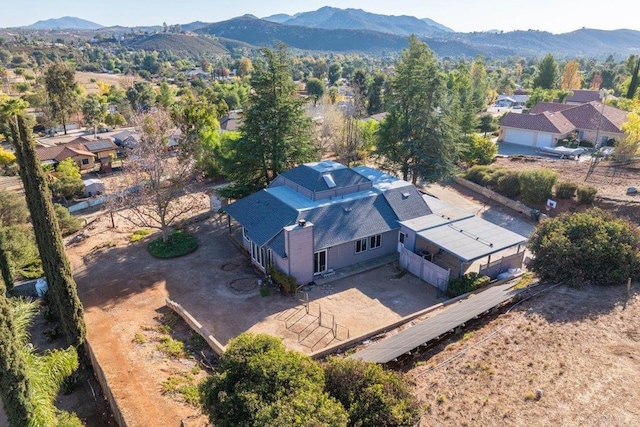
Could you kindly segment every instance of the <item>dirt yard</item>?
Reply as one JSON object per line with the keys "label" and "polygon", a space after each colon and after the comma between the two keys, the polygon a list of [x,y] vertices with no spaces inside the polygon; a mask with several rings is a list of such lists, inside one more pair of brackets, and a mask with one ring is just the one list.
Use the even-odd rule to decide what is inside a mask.
{"label": "dirt yard", "polygon": [[589,287],[582,289],[558,287],[522,303],[511,311],[438,346],[425,355],[412,361],[407,373],[415,382],[415,392],[427,407],[420,426],[479,426],[496,425],[519,426],[640,426],[640,390],[637,386],[640,369],[640,285],[633,284],[630,300],[625,286],[615,288]]}
{"label": "dirt yard", "polygon": [[[598,190],[595,205],[613,212],[618,215],[626,217],[636,222],[640,222],[640,195],[626,195],[628,187],[635,187],[640,189],[640,164],[635,163],[624,166],[617,166],[611,161],[600,161],[591,174],[587,177],[591,164],[587,158],[579,161],[565,159],[545,158],[541,157],[515,160],[511,158],[498,158],[494,164],[496,166],[521,171],[542,168],[547,168],[557,172],[559,176],[558,181],[565,181],[572,182],[578,185],[590,185]],[[587,208],[587,206],[571,206],[564,209],[564,206],[559,206],[558,210],[577,210]]]}

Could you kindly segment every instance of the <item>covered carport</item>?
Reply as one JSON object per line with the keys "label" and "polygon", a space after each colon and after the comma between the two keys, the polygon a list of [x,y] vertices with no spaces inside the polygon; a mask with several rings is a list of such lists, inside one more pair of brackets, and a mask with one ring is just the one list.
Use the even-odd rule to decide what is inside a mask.
{"label": "covered carport", "polygon": [[523,254],[521,250],[527,238],[483,219],[473,216],[435,227],[422,230],[417,233],[416,249],[425,247],[429,252],[434,253],[433,263],[444,268],[450,268],[456,272],[459,278],[475,262],[486,258],[487,265],[491,265],[491,256],[512,249],[516,249],[515,253],[519,255],[520,263],[519,268],[522,264]]}

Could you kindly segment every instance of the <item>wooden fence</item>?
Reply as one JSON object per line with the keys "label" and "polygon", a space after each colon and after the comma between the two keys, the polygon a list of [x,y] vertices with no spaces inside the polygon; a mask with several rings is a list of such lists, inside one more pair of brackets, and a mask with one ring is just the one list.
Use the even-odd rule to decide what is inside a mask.
{"label": "wooden fence", "polygon": [[511,255],[502,257],[502,258],[480,266],[479,274],[488,276],[492,279],[496,279],[500,273],[504,272],[511,268],[521,268],[523,264],[525,252],[523,251]]}

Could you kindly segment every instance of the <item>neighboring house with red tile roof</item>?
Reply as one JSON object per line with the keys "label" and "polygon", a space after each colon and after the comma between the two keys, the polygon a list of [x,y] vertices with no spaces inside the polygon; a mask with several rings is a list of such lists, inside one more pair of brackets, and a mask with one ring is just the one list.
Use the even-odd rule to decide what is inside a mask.
{"label": "neighboring house with red tile roof", "polygon": [[500,125],[499,141],[539,148],[556,146],[558,141],[569,136],[572,132],[576,132],[579,140],[594,143],[597,147],[605,144],[611,139],[621,140],[624,136],[622,126],[627,120],[627,112],[601,103],[597,101],[592,101],[587,103],[578,105],[572,105],[552,103],[539,103],[531,110],[530,114],[509,113],[502,118]]}
{"label": "neighboring house with red tile roof", "polygon": [[572,90],[566,98],[564,103],[571,105],[579,105],[587,103],[594,101],[601,101],[602,97],[599,91],[589,90],[577,90]]}
{"label": "neighboring house with red tile roof", "polygon": [[96,160],[110,165],[111,159],[116,157],[118,147],[110,140],[105,139],[101,140],[91,140],[83,137],[79,137],[69,142],[50,147],[36,146],[36,153],[42,164],[56,165],[67,158],[71,158],[75,161],[82,171],[94,169]]}

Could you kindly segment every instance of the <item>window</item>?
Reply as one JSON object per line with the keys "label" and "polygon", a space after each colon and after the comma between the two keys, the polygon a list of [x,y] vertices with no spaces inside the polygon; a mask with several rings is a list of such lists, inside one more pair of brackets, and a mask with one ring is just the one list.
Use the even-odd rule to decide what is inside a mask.
{"label": "window", "polygon": [[381,235],[374,235],[376,236],[371,236],[369,239],[369,249],[373,250],[374,249],[379,248],[381,245]]}
{"label": "window", "polygon": [[85,158],[84,158],[81,161],[83,166],[84,165],[88,165],[89,163],[89,159]]}
{"label": "window", "polygon": [[245,240],[250,241],[249,237],[248,236],[248,230],[246,228],[242,227],[242,233],[243,237]]}
{"label": "window", "polygon": [[399,243],[404,244],[405,242],[405,237],[406,237],[405,233],[401,232],[399,234]]}
{"label": "window", "polygon": [[355,244],[355,250],[356,254],[359,253],[365,252],[367,249],[367,239],[365,238],[366,239],[361,239],[356,241]]}

